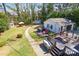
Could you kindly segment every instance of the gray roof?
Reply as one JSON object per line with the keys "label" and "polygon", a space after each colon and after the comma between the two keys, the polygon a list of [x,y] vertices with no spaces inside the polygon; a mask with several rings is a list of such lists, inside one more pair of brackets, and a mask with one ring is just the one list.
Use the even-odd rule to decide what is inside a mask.
{"label": "gray roof", "polygon": [[47,20],[43,23],[56,23],[63,26],[63,25],[74,24],[72,21],[64,18],[51,18]]}

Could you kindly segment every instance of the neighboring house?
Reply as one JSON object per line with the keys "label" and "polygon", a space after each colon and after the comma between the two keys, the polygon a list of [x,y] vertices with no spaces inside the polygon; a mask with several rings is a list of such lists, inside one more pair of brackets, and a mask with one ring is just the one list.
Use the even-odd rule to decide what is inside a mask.
{"label": "neighboring house", "polygon": [[10,15],[17,16],[17,13],[13,11],[8,13],[10,13]]}
{"label": "neighboring house", "polygon": [[13,28],[14,26],[14,21],[12,20],[9,24],[9,28]]}
{"label": "neighboring house", "polygon": [[4,8],[0,7],[0,12],[4,12]]}
{"label": "neighboring house", "polygon": [[38,19],[34,21],[34,24],[42,24],[43,21],[40,19]]}
{"label": "neighboring house", "polygon": [[48,29],[48,30],[53,32],[58,33],[65,31],[72,31],[74,27],[74,24],[76,23],[74,23],[70,20],[63,18],[51,18],[47,20],[44,22],[44,28]]}
{"label": "neighboring house", "polygon": [[54,11],[58,11],[58,12],[62,10],[66,10],[66,9],[70,11],[72,10],[72,6],[73,7],[77,8],[78,6],[78,4],[74,4],[64,3],[66,4],[62,3],[54,3],[53,6]]}

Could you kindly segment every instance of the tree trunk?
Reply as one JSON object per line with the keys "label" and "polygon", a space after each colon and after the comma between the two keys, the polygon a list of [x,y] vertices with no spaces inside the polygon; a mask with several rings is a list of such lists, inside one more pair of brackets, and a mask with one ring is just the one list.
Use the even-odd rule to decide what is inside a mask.
{"label": "tree trunk", "polygon": [[19,3],[15,3],[16,8],[18,17],[18,21],[20,21],[20,12],[19,7]]}
{"label": "tree trunk", "polygon": [[4,10],[5,14],[7,14],[5,3],[2,3]]}

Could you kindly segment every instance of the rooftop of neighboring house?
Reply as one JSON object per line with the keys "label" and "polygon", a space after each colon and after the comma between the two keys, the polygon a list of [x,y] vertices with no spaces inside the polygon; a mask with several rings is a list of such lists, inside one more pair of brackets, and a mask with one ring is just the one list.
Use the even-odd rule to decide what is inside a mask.
{"label": "rooftop of neighboring house", "polygon": [[4,9],[0,7],[0,12],[4,12]]}
{"label": "rooftop of neighboring house", "polygon": [[8,12],[12,15],[15,15],[16,17],[17,13],[15,12]]}
{"label": "rooftop of neighboring house", "polygon": [[53,23],[54,22],[61,25],[73,24],[74,24],[72,21],[64,18],[51,18],[47,20],[43,23]]}

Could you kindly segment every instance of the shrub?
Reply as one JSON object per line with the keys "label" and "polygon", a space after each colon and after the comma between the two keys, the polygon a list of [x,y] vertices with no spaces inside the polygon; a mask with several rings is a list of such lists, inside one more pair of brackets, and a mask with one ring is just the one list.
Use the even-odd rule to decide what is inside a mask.
{"label": "shrub", "polygon": [[22,34],[17,34],[17,37],[15,38],[22,38]]}
{"label": "shrub", "polygon": [[8,19],[4,13],[0,13],[0,32],[4,32],[7,28],[8,30]]}
{"label": "shrub", "polygon": [[7,42],[0,42],[0,47],[4,46]]}
{"label": "shrub", "polygon": [[8,24],[5,20],[4,22],[5,19],[0,19],[0,32],[4,32],[7,28],[8,30]]}
{"label": "shrub", "polygon": [[1,26],[0,28],[0,32],[4,32],[5,29],[3,29],[5,28]]}

